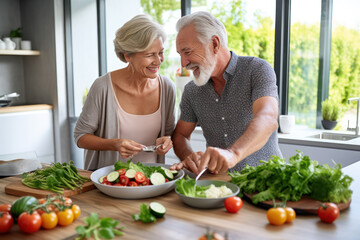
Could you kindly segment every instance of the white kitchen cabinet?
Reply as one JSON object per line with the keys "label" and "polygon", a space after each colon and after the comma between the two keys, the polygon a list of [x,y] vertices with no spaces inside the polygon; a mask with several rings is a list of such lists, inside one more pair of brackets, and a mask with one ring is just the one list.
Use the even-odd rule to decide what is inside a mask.
{"label": "white kitchen cabinet", "polygon": [[48,105],[41,105],[44,107],[40,107],[37,105],[32,105],[35,107],[25,106],[25,111],[10,111],[13,109],[18,107],[8,107],[5,113],[3,108],[0,114],[0,156],[15,154],[20,157],[23,152],[24,156],[29,153],[35,152],[38,160],[43,163],[54,163],[54,140],[53,119],[52,106]]}

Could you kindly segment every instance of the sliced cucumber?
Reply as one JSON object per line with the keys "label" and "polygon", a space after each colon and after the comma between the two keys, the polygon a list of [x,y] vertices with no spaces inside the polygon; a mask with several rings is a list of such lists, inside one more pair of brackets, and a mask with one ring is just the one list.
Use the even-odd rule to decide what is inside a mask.
{"label": "sliced cucumber", "polygon": [[164,170],[165,176],[168,180],[173,180],[174,177],[172,172],[168,169],[165,168]]}
{"label": "sliced cucumber", "polygon": [[131,179],[135,178],[136,170],[132,169],[128,169],[125,174],[125,176],[126,176],[130,179]]}
{"label": "sliced cucumber", "polygon": [[158,218],[162,218],[164,216],[166,212],[166,208],[161,204],[157,202],[151,202],[149,205],[150,213],[156,217]]}
{"label": "sliced cucumber", "polygon": [[103,183],[104,179],[107,175],[103,175],[105,176],[100,177],[98,181],[100,182],[98,183]]}
{"label": "sliced cucumber", "polygon": [[153,185],[157,185],[164,184],[165,182],[165,178],[161,173],[157,172],[153,173],[150,177],[150,180]]}
{"label": "sliced cucumber", "polygon": [[174,178],[178,173],[178,171],[176,170],[170,170],[173,174]]}
{"label": "sliced cucumber", "polygon": [[107,176],[107,180],[110,182],[112,182],[117,181],[115,180],[119,178],[119,173],[116,171],[112,171],[114,172],[110,172]]}

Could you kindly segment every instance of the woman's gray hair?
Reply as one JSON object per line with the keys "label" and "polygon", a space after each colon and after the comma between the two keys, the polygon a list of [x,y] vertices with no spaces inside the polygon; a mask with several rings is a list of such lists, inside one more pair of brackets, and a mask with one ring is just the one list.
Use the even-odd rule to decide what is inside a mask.
{"label": "woman's gray hair", "polygon": [[178,21],[176,25],[176,29],[178,32],[183,28],[193,23],[195,29],[198,34],[198,38],[200,42],[204,43],[209,43],[214,35],[218,36],[220,40],[220,44],[226,48],[228,42],[226,30],[222,22],[221,22],[216,18],[209,13],[204,11],[200,11],[182,17]]}
{"label": "woman's gray hair", "polygon": [[135,53],[140,52],[146,51],[156,39],[160,38],[164,43],[166,39],[166,33],[161,25],[151,20],[149,16],[141,14],[134,17],[117,30],[115,39],[114,40],[115,52],[119,59],[127,64],[124,54],[130,56]]}

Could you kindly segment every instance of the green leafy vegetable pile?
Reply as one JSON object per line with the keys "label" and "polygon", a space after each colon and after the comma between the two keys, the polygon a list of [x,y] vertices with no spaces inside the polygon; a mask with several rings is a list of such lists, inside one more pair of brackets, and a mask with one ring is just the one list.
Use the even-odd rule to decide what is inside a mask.
{"label": "green leafy vegetable pile", "polygon": [[191,179],[188,175],[186,179],[183,178],[176,181],[177,188],[176,188],[178,192],[186,196],[193,197],[197,197],[206,198],[206,194],[205,191],[210,188],[210,184],[209,186],[195,186],[196,182],[195,179]]}
{"label": "green leafy vegetable pile", "polygon": [[123,231],[123,227],[116,227],[119,223],[120,221],[115,220],[112,218],[103,218],[99,219],[98,214],[92,212],[88,218],[87,216],[84,220],[87,225],[84,227],[85,226],[80,226],[76,227],[76,230],[79,235],[76,239],[77,240],[93,237],[97,240],[102,239],[112,239],[116,236],[122,236],[123,234],[122,229]]}
{"label": "green leafy vegetable pile", "polygon": [[166,177],[164,170],[161,166],[146,166],[144,165],[140,162],[136,163],[136,164],[132,162],[132,158],[125,163],[120,160],[118,161],[114,164],[115,171],[121,169],[133,169],[137,172],[142,172],[147,178],[151,178],[150,177],[153,173],[158,172],[162,174]]}
{"label": "green leafy vegetable pile", "polygon": [[231,182],[239,186],[242,194],[244,192],[249,194],[258,193],[251,198],[254,204],[264,201],[278,199],[282,201],[298,201],[304,195],[308,195],[313,199],[325,202],[331,202],[335,203],[346,202],[351,198],[352,191],[348,188],[353,180],[349,175],[344,175],[341,171],[341,164],[336,164],[333,168],[325,164],[320,166],[317,161],[310,160],[309,156],[303,156],[302,152],[298,151],[298,153],[290,158],[287,164],[284,159],[274,155],[270,160],[266,161],[259,160],[263,164],[255,167],[247,165],[241,172],[227,173],[232,177]]}
{"label": "green leafy vegetable pile", "polygon": [[28,187],[41,189],[48,190],[61,194],[62,194],[64,189],[69,189],[73,190],[76,188],[81,188],[82,183],[90,181],[90,179],[82,176],[79,174],[77,168],[72,164],[72,160],[68,163],[56,163],[48,167],[42,169],[38,169],[31,173],[24,173],[22,176],[22,183]]}

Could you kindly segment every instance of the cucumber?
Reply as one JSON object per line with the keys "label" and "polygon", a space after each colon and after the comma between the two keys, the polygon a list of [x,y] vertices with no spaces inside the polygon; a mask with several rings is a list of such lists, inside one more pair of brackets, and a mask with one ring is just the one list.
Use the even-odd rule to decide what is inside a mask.
{"label": "cucumber", "polygon": [[166,211],[166,208],[161,204],[157,202],[151,202],[149,205],[150,213],[156,217],[157,218],[161,218],[165,215]]}
{"label": "cucumber", "polygon": [[173,172],[172,174],[171,170],[167,169],[164,169],[165,176],[169,181],[170,179],[170,181],[174,179]]}
{"label": "cucumber", "polygon": [[165,178],[161,173],[157,172],[153,173],[150,177],[150,180],[153,185],[157,185],[164,184],[165,182]]}
{"label": "cucumber", "polygon": [[173,174],[174,178],[178,173],[178,171],[176,170],[170,170]]}
{"label": "cucumber", "polygon": [[132,169],[128,169],[125,174],[125,177],[126,175],[129,179],[133,179],[135,177],[136,171],[137,170]]}
{"label": "cucumber", "polygon": [[98,183],[103,183],[103,181],[106,176],[107,175],[100,177],[98,181],[100,182]]}
{"label": "cucumber", "polygon": [[119,173],[116,171],[112,171],[114,172],[110,172],[107,176],[107,180],[110,182],[112,182],[117,181],[115,180],[119,178]]}
{"label": "cucumber", "polygon": [[16,222],[21,213],[28,211],[31,206],[39,204],[38,200],[35,197],[31,196],[23,196],[25,197],[21,197],[14,201],[11,205],[10,213]]}

